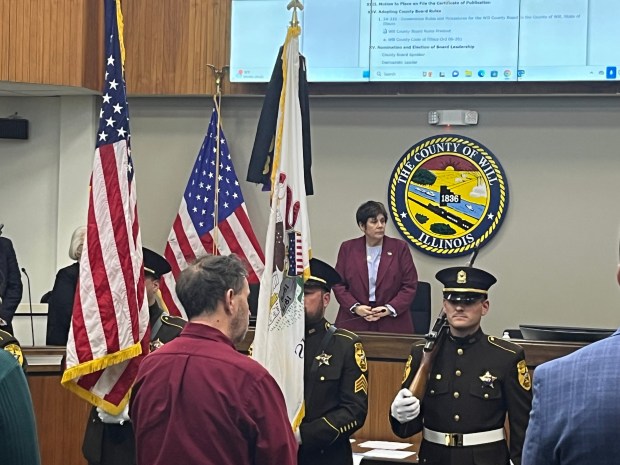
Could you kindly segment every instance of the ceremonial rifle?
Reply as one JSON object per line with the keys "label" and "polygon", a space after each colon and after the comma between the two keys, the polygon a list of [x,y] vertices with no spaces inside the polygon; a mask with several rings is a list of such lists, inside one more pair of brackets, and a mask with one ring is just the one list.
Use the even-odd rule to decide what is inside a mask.
{"label": "ceremonial rifle", "polygon": [[[448,332],[449,327],[443,307],[440,313],[429,333],[425,335],[426,342],[423,348],[422,359],[419,367],[409,387],[409,389],[416,398],[422,400],[426,391],[426,387],[438,349],[442,344]],[[478,253],[478,248],[476,248],[473,253],[471,258],[467,266],[472,267]]]}

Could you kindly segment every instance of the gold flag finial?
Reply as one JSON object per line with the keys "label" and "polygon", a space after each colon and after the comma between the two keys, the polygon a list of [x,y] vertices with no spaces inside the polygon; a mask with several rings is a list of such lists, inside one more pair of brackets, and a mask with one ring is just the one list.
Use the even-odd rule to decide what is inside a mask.
{"label": "gold flag finial", "polygon": [[222,78],[226,73],[230,66],[226,65],[221,68],[217,68],[215,65],[209,64],[206,65],[210,68],[211,68],[215,75],[216,91],[216,95],[220,96],[221,92],[221,84]]}
{"label": "gold flag finial", "polygon": [[302,3],[298,0],[292,0],[287,4],[287,9],[289,10],[293,9],[292,17],[291,22],[290,21],[291,26],[295,27],[299,26],[298,15],[298,10],[303,10],[304,7]]}

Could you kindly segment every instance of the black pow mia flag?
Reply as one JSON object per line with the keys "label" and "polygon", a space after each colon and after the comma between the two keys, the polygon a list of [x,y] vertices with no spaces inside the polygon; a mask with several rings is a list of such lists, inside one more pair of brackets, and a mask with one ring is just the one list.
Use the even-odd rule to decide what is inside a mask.
{"label": "black pow mia flag", "polygon": [[[258,124],[257,131],[250,161],[246,181],[263,184],[263,190],[271,190],[271,179],[280,97],[283,85],[282,58],[283,47],[280,47],[275,66],[266,93]],[[305,58],[300,55],[299,90],[299,97],[302,120],[303,152],[305,185],[306,195],[313,195],[313,185],[311,173],[312,158],[311,151],[308,82],[307,84]]]}

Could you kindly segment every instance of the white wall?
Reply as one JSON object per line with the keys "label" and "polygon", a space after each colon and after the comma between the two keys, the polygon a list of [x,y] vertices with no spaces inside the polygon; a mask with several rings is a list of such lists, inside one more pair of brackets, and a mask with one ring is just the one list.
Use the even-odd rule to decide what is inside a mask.
{"label": "white wall", "polygon": [[[315,195],[309,199],[314,256],[334,263],[340,242],[359,234],[353,216],[358,205],[369,198],[386,202],[389,176],[396,162],[409,147],[421,139],[444,131],[426,124],[428,109],[466,108],[480,111],[479,126],[451,130],[480,141],[496,155],[507,173],[510,192],[510,207],[500,232],[478,255],[477,265],[494,273],[500,280],[491,293],[491,311],[483,323],[487,332],[496,333],[520,323],[552,324],[569,326],[618,327],[620,320],[617,282],[619,216],[617,206],[620,159],[617,148],[620,120],[617,97],[559,97],[401,98],[313,98],[311,102]],[[38,296],[50,287],[70,237],[76,211],[80,211],[85,180],[75,180],[75,187],[67,188],[67,172],[60,160],[71,159],[69,140],[80,139],[79,147],[90,144],[87,154],[91,163],[95,128],[78,128],[80,119],[71,120],[67,105],[92,116],[96,113],[91,97],[65,104],[53,99],[0,99],[0,115],[18,111],[31,119],[31,139],[26,142],[0,141],[0,222],[6,223],[5,234],[15,240],[20,265],[42,270],[33,281],[33,294]],[[144,245],[162,251],[210,116],[211,99],[135,98],[130,100],[132,140],[137,179],[139,212]],[[262,102],[260,98],[225,98],[222,105],[224,126],[239,179],[244,180]],[[245,200],[259,240],[265,239],[269,195],[242,181]],[[443,267],[466,263],[466,259],[437,259],[412,250],[420,278],[432,282],[434,307],[439,311],[441,294],[433,275]],[[61,117],[63,123],[42,115]],[[399,236],[391,226],[387,233]],[[14,193],[25,191],[27,199]],[[30,164],[37,165],[36,177]]]}
{"label": "white wall", "polygon": [[[41,296],[53,282],[53,276],[49,276],[56,266],[58,195],[59,184],[58,180],[60,135],[60,98],[15,98],[0,98],[0,115],[6,115],[18,112],[20,116],[29,119],[30,138],[24,141],[0,139],[0,222],[5,224],[3,235],[13,240],[20,267],[25,267],[31,277],[33,301],[38,302]],[[24,276],[24,288],[23,301],[28,302],[27,282]]]}

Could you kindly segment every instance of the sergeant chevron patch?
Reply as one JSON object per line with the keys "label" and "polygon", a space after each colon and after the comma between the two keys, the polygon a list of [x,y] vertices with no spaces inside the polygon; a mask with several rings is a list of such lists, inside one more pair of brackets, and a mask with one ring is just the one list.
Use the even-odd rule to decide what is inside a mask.
{"label": "sergeant chevron patch", "polygon": [[354,393],[359,393],[357,392],[363,391],[366,395],[367,393],[368,383],[365,374],[361,374],[359,378],[356,380],[355,385]]}

